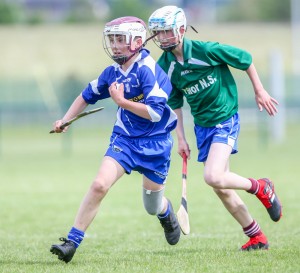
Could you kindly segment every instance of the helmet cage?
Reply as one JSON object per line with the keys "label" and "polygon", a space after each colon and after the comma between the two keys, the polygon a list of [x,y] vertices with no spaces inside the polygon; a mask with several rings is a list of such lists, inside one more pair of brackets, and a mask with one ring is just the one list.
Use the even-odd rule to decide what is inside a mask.
{"label": "helmet cage", "polygon": [[[154,29],[150,30],[150,34],[154,36],[153,40],[156,45],[162,49],[166,51],[171,51],[176,48],[176,47],[180,42],[180,34],[177,29],[173,29],[175,28],[171,29],[155,30]],[[166,32],[172,31],[173,35],[171,36]],[[175,41],[176,39],[176,43]]]}
{"label": "helmet cage", "polygon": [[[132,41],[131,36],[123,33],[115,33],[113,34],[111,33],[103,36],[103,47],[107,55],[116,62],[121,65],[127,62],[128,59],[132,53],[130,52],[131,42]],[[127,54],[123,53],[125,49],[129,53]],[[114,49],[115,50],[121,53],[114,53]]]}
{"label": "helmet cage", "polygon": [[[142,43],[144,43],[146,39],[146,28],[144,23],[142,20],[135,17],[121,17],[110,22],[106,24],[103,33],[103,47],[108,56],[116,62],[121,65],[125,63],[137,52],[142,48],[137,49],[132,48],[132,42],[138,37],[142,39]],[[123,52],[126,46],[128,54]],[[113,51],[118,52],[117,54]]]}
{"label": "helmet cage", "polygon": [[[176,6],[166,6],[159,9],[154,12],[150,17],[148,23],[149,32],[153,35],[158,32],[165,31],[165,36],[167,31],[172,30],[173,34],[173,37],[168,37],[170,35],[167,35],[167,39],[163,39],[162,35],[158,35],[153,39],[156,45],[157,45],[162,49],[168,51],[172,50],[182,41],[183,37],[180,32],[180,28],[183,27],[186,31],[186,19],[184,11]],[[171,43],[167,46],[166,40],[176,39],[174,38],[178,38],[176,43]]]}

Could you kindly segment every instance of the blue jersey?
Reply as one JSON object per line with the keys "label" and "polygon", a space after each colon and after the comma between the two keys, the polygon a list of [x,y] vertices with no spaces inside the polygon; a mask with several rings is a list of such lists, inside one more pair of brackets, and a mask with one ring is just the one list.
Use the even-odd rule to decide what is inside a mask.
{"label": "blue jersey", "polygon": [[168,133],[176,127],[177,121],[177,116],[166,103],[172,90],[172,86],[165,72],[159,67],[146,49],[142,49],[135,61],[128,69],[125,73],[118,64],[114,64],[106,68],[97,79],[89,83],[87,87],[83,90],[82,95],[83,99],[89,104],[94,104],[99,100],[105,99],[110,97],[108,88],[112,83],[116,81],[124,84],[124,97],[129,100],[136,102],[145,104],[152,119],[150,120],[141,117],[129,111],[119,107],[117,113],[117,118],[112,132],[119,134],[132,137],[145,137],[158,135]]}

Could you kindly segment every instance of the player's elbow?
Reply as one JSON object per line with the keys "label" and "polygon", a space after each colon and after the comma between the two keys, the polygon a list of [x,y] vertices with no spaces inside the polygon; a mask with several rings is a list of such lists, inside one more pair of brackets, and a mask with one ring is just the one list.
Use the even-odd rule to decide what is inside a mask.
{"label": "player's elbow", "polygon": [[151,121],[154,122],[159,122],[161,119],[161,115],[160,115],[156,112],[149,106],[147,106],[148,112],[151,118]]}
{"label": "player's elbow", "polygon": [[152,123],[153,122],[159,122],[161,119],[161,117],[159,116],[152,117],[151,115],[152,120],[151,118]]}

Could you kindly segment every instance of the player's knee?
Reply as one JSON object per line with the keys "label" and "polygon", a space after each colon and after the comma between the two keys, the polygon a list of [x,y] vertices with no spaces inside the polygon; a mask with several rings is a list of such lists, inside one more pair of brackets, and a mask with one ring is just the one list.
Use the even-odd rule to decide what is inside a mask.
{"label": "player's knee", "polygon": [[91,191],[95,194],[101,196],[103,196],[108,192],[109,188],[106,184],[101,181],[96,180],[92,183],[91,187]]}
{"label": "player's knee", "polygon": [[153,215],[157,215],[161,212],[163,208],[163,204],[162,200],[164,193],[164,189],[163,189],[159,191],[154,191],[148,190],[143,188],[143,199],[144,207],[148,214]]}
{"label": "player's knee", "polygon": [[222,178],[221,175],[220,175],[215,172],[205,172],[204,175],[204,179],[207,184],[212,187],[217,189],[221,189],[225,187],[224,186],[222,182]]}

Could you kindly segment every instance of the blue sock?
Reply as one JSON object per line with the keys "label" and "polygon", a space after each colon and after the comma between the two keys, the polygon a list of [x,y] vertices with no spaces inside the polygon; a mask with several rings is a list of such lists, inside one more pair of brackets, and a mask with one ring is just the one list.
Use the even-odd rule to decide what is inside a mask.
{"label": "blue sock", "polygon": [[68,235],[68,240],[72,241],[74,243],[76,248],[78,248],[80,244],[84,237],[85,233],[82,231],[74,227],[72,227]]}
{"label": "blue sock", "polygon": [[158,218],[162,219],[160,218],[164,218],[168,216],[170,212],[170,205],[168,201],[168,206],[166,212],[162,214],[160,214],[159,213]]}

